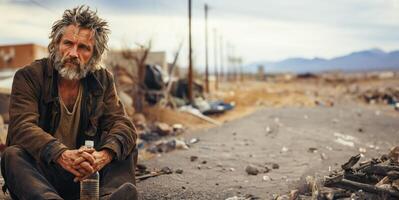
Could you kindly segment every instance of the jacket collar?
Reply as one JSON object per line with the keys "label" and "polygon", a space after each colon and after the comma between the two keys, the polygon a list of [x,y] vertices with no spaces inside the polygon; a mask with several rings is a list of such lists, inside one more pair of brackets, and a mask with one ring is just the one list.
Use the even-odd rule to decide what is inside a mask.
{"label": "jacket collar", "polygon": [[[45,103],[49,103],[53,101],[58,100],[58,80],[59,76],[58,75],[58,71],[54,69],[54,67],[50,59],[46,59],[45,64],[45,74],[44,76],[46,80],[45,79],[44,99]],[[84,86],[84,92],[86,91],[94,96],[100,96],[103,92],[104,89],[101,83],[93,72],[89,72],[86,76],[85,78],[81,79],[82,82]]]}

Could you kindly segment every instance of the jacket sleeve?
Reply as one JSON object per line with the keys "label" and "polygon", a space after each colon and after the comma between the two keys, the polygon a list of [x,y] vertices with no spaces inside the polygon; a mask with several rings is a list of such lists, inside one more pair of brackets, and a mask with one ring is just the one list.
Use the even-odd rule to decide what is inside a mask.
{"label": "jacket sleeve", "polygon": [[37,160],[42,159],[49,162],[60,155],[60,154],[68,148],[51,135],[38,126],[39,116],[39,102],[41,90],[37,80],[38,76],[28,70],[30,69],[23,68],[17,71],[14,77],[11,94],[9,111],[10,117],[10,121],[7,139],[7,145],[19,145]]}
{"label": "jacket sleeve", "polygon": [[101,122],[102,121],[101,125],[103,130],[107,130],[102,134],[100,149],[107,149],[112,151],[115,155],[114,159],[118,160],[122,160],[126,159],[135,147],[136,143],[137,136],[137,132],[133,124],[127,116],[124,107],[119,98],[117,94],[113,77],[110,72],[106,71],[107,77],[107,82],[105,90],[104,99],[104,111]]}

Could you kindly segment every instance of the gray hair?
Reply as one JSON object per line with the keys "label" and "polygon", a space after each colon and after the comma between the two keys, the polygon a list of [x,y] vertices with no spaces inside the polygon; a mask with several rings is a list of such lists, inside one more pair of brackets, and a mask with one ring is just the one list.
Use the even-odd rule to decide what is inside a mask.
{"label": "gray hair", "polygon": [[107,43],[108,41],[108,35],[110,31],[108,28],[108,23],[102,19],[97,16],[97,11],[90,10],[89,6],[83,5],[71,9],[68,9],[64,11],[62,18],[54,23],[52,27],[51,33],[49,37],[51,41],[48,46],[49,54],[50,54],[49,58],[53,63],[56,59],[56,55],[58,51],[58,46],[61,39],[64,33],[66,27],[70,25],[76,25],[82,28],[86,28],[92,30],[94,34],[94,43],[93,54],[87,65],[91,67],[90,71],[94,71],[100,68],[99,64],[103,55],[104,51],[108,49]]}

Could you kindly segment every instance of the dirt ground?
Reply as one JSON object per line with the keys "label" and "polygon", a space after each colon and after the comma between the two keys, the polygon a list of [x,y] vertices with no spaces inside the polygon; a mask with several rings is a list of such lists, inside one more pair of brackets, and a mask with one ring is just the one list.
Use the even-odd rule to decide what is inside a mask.
{"label": "dirt ground", "polygon": [[[173,170],[182,169],[182,174],[174,173],[144,180],[138,183],[141,199],[219,199],[253,197],[264,199],[273,199],[274,195],[286,193],[304,183],[304,177],[311,175],[321,178],[332,169],[338,168],[353,155],[361,152],[364,159],[379,156],[388,152],[391,147],[399,144],[399,133],[398,112],[388,105],[370,105],[363,102],[358,94],[365,89],[387,87],[399,85],[397,79],[382,80],[378,79],[356,80],[349,79],[337,80],[304,79],[304,80],[269,82],[245,82],[241,84],[226,84],[222,91],[212,94],[212,98],[221,98],[229,102],[235,102],[236,108],[229,113],[213,117],[224,124],[221,126],[198,126],[202,128],[192,129],[182,136],[186,139],[199,138],[200,142],[192,145],[189,150],[177,150],[170,153],[159,155],[149,160],[140,161],[150,169],[169,167]],[[245,170],[248,165],[253,165],[262,171],[256,176],[248,175]],[[190,156],[197,156],[198,160],[190,162]],[[272,169],[273,164],[277,164],[280,168]],[[265,166],[272,171],[265,173]]]}
{"label": "dirt ground", "polygon": [[[186,136],[190,138],[195,137],[200,139],[199,143],[195,144],[188,150],[175,151],[147,161],[142,162],[150,168],[161,168],[167,166],[175,170],[179,168],[184,170],[182,174],[176,174],[164,175],[148,179],[138,183],[142,199],[225,199],[229,197],[244,195],[253,195],[262,199],[272,199],[273,194],[286,193],[297,186],[300,179],[308,175],[319,176],[327,175],[329,168],[337,168],[351,156],[363,151],[364,159],[373,157],[388,152],[389,148],[399,144],[398,132],[399,128],[398,117],[385,114],[379,110],[353,104],[340,104],[332,108],[328,107],[282,108],[265,108],[241,119],[228,122],[222,126],[206,130],[201,130]],[[278,164],[280,169],[273,169],[267,173],[261,173],[256,176],[248,175],[245,171],[246,166],[251,164],[256,166],[260,169],[265,166],[271,167],[272,163]],[[190,156],[198,156],[198,160],[193,162],[190,161]],[[345,144],[342,140],[354,145]]]}

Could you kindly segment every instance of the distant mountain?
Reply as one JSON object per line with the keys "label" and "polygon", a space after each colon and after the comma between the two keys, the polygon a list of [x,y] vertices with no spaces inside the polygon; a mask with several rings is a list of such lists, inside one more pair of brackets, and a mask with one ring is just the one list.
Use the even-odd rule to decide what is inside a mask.
{"label": "distant mountain", "polygon": [[304,73],[308,72],[315,73],[327,71],[334,71],[338,70],[346,72],[363,71],[393,70],[399,70],[399,51],[385,52],[379,49],[371,49],[363,51],[355,52],[346,55],[330,59],[316,58],[311,59],[299,58],[291,58],[276,62],[271,62],[265,61],[252,63],[244,67],[245,71],[254,73],[257,72],[258,66],[263,65],[265,73],[270,72],[274,73],[283,72]]}

